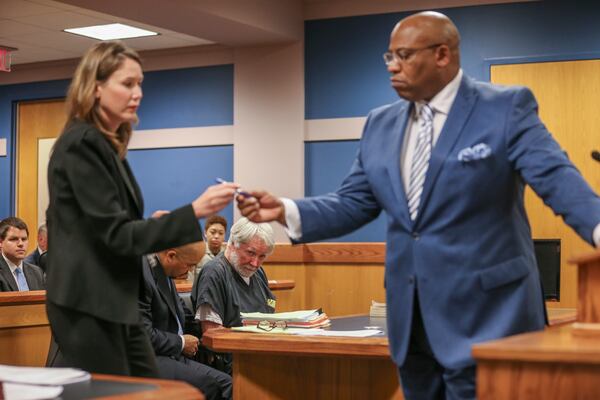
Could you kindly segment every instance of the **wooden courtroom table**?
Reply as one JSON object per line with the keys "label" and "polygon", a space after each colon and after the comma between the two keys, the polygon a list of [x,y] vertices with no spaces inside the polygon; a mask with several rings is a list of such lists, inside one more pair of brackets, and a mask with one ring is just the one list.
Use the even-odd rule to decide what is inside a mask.
{"label": "wooden courtroom table", "polygon": [[44,367],[48,352],[50,340],[50,331],[45,308],[45,291],[30,291],[26,292],[0,292],[0,364]]}
{"label": "wooden courtroom table", "polygon": [[[272,291],[289,290],[293,289],[295,286],[295,280],[268,280],[269,287]],[[175,279],[177,290],[180,294],[181,293],[191,292],[193,285],[193,283],[187,280],[183,280]]]}
{"label": "wooden courtroom table", "polygon": [[[234,390],[234,398],[289,399],[319,398],[328,399],[403,399],[402,392],[399,387],[396,367],[391,360],[388,347],[387,332],[380,336],[365,338],[336,338],[315,336],[311,337],[276,334],[258,334],[235,332],[228,329],[218,329],[204,333],[202,341],[204,345],[218,352],[230,352],[234,354],[233,370]],[[386,323],[384,318],[371,318],[367,316],[332,318],[332,330],[347,330],[362,329],[366,326],[380,326],[385,332]],[[551,324],[563,324],[575,320],[575,311],[571,309],[548,309]]]}
{"label": "wooden courtroom table", "polygon": [[477,395],[480,400],[497,400],[525,398],[556,399],[600,399],[600,249],[575,258],[570,261],[578,265],[578,292],[577,317],[575,322],[547,328],[542,331],[518,335],[473,346],[473,355],[477,363]]}
{"label": "wooden courtroom table", "polygon": [[184,382],[171,380],[140,378],[98,374],[92,374],[92,381],[65,385],[64,390],[60,397],[61,400],[76,400],[92,398],[107,399],[137,400],[156,399],[201,400],[205,399],[204,395],[195,388]]}
{"label": "wooden courtroom table", "polygon": [[[235,399],[381,399],[402,399],[395,366],[389,356],[387,334],[368,338],[310,337],[280,334],[259,334],[236,332],[226,329],[217,329],[205,332],[202,340],[204,345],[216,351],[233,353],[233,386]],[[362,329],[366,326],[380,326],[385,332],[385,318],[371,318],[367,316],[332,318],[332,330],[349,330]]]}
{"label": "wooden courtroom table", "polygon": [[529,398],[552,399],[600,399],[600,339],[580,337],[572,334],[573,324],[566,324],[548,328],[541,332],[528,333],[474,346],[473,355],[477,362],[478,400],[496,399],[524,399]]}

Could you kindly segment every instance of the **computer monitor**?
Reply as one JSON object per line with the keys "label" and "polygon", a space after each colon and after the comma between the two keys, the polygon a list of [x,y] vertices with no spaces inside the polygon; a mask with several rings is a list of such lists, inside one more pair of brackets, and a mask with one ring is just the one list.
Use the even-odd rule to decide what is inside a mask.
{"label": "computer monitor", "polygon": [[534,239],[534,246],[535,254],[541,278],[544,296],[545,300],[551,300],[560,301],[560,262],[561,258],[560,254],[561,250],[561,239]]}

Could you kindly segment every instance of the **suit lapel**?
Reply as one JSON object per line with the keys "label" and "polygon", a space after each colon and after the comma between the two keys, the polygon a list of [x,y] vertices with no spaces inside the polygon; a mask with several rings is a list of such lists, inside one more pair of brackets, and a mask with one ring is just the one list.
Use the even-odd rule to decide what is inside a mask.
{"label": "suit lapel", "polygon": [[144,205],[143,198],[141,191],[134,177],[133,173],[127,160],[128,159],[123,159],[122,163],[127,174],[129,178],[129,182],[131,186],[131,189],[135,199],[137,200],[137,205],[141,214],[143,214],[144,209]]}
{"label": "suit lapel", "polygon": [[2,256],[1,254],[0,257],[0,272],[4,277],[5,281],[8,282],[10,288],[14,291],[18,291],[19,289],[16,281],[9,267]]}
{"label": "suit lapel", "polygon": [[429,166],[424,184],[419,211],[415,224],[419,222],[426,210],[427,204],[442,166],[462,133],[465,124],[469,118],[474,107],[477,97],[468,77],[464,76],[455,99],[437,142],[432,152]]}
{"label": "suit lapel", "polygon": [[174,296],[173,296],[168,283],[168,277],[164,273],[162,265],[161,266],[159,261],[156,265],[151,268],[152,273],[154,277],[159,293],[163,300],[167,305],[169,309],[175,318],[178,318],[178,316],[174,302]]}
{"label": "suit lapel", "polygon": [[120,175],[123,180],[131,198],[133,203],[137,210],[140,215],[142,214],[142,208],[135,190],[133,186],[131,177],[128,171],[124,165],[125,161],[120,159],[117,154],[117,153],[113,151],[111,153],[117,166]]}
{"label": "suit lapel", "polygon": [[35,277],[33,272],[31,268],[29,268],[23,261],[23,270],[26,281],[29,288],[29,290],[36,290],[38,289],[34,289],[38,287],[37,282],[37,278]]}
{"label": "suit lapel", "polygon": [[397,200],[398,206],[386,211],[393,212],[396,210],[400,211],[397,217],[401,218],[406,224],[410,223],[408,207],[407,201],[402,179],[400,162],[406,130],[407,124],[412,112],[412,107],[409,102],[404,102],[398,111],[395,123],[388,141],[388,151],[387,170],[393,192]]}

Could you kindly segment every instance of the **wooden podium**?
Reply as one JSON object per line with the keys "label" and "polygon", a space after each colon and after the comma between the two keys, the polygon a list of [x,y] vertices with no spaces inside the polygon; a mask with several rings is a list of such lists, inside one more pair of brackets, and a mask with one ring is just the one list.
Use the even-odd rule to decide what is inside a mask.
{"label": "wooden podium", "polygon": [[543,331],[518,335],[474,346],[473,355],[477,362],[477,396],[479,400],[502,399],[600,399],[600,296],[600,250],[574,258],[569,261],[578,265],[578,290],[577,321],[571,324],[548,328]]}

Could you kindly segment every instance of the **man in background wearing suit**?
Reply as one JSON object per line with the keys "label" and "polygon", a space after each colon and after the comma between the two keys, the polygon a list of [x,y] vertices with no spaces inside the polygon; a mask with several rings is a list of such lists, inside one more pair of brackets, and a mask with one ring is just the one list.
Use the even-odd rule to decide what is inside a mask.
{"label": "man in background wearing suit", "polygon": [[46,224],[43,224],[38,227],[37,240],[38,244],[35,250],[26,257],[24,261],[30,264],[33,264],[39,266],[43,269],[40,265],[40,256],[47,251],[47,229]]}
{"label": "man in background wearing suit", "polygon": [[385,209],[388,218],[385,283],[388,308],[387,325],[392,358],[398,366],[405,397],[409,399],[470,399],[475,397],[475,363],[471,356],[472,344],[539,329],[544,327],[544,307],[529,225],[523,201],[524,185],[528,185],[587,242],[599,244],[600,236],[600,199],[590,188],[539,119],[536,102],[531,92],[524,87],[501,87],[476,81],[466,76],[460,68],[459,33],[453,22],[441,13],[423,12],[402,19],[392,31],[388,50],[384,56],[391,84],[401,98],[398,102],[373,110],[367,118],[356,160],[349,174],[335,193],[299,200],[280,199],[261,191],[250,192],[254,197],[237,197],[242,214],[255,221],[277,220],[287,226],[290,237],[296,242],[308,242],[345,234],[373,220]]}
{"label": "man in background wearing suit", "polygon": [[28,228],[24,221],[15,217],[10,217],[0,221],[0,242],[1,246],[0,269],[0,292],[11,291],[19,291],[40,290],[44,290],[44,280],[43,271],[35,265],[30,264],[24,261],[28,244]]}
{"label": "man in background wearing suit", "polygon": [[205,246],[203,242],[196,242],[176,248],[169,249],[143,258],[143,286],[141,287],[139,304],[143,323],[147,331],[156,355],[160,378],[182,380],[202,390],[207,399],[230,399],[232,395],[231,376],[192,360],[198,351],[200,333],[198,325],[194,322],[192,312],[184,304],[177,292],[172,278],[182,275],[193,269],[203,256]]}

